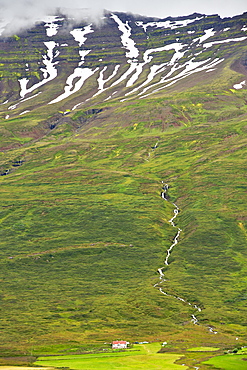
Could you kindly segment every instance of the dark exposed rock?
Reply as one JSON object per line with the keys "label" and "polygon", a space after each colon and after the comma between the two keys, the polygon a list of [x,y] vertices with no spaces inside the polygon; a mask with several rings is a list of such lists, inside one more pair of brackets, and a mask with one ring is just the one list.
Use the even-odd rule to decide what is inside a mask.
{"label": "dark exposed rock", "polygon": [[7,170],[1,173],[0,176],[5,176],[9,174],[10,170],[8,168]]}
{"label": "dark exposed rock", "polygon": [[17,167],[21,166],[24,162],[24,160],[17,160],[19,161],[14,161],[12,165],[13,167]]}

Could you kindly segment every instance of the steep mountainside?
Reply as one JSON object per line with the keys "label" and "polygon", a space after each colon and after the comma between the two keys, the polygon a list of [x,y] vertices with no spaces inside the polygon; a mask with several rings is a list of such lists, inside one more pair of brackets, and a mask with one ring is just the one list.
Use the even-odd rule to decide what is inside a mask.
{"label": "steep mountainside", "polygon": [[[1,116],[12,124],[13,120],[20,117],[25,121],[35,118],[35,123],[43,118],[61,111],[65,114],[90,104],[108,101],[130,101],[136,98],[142,99],[155,93],[185,89],[199,83],[204,84],[214,79],[225,66],[230,64],[237,59],[241,63],[235,68],[246,74],[244,54],[247,37],[246,16],[222,19],[218,15],[210,16],[196,14],[176,19],[171,18],[160,20],[122,14],[106,13],[99,25],[85,23],[73,24],[73,20],[61,15],[49,17],[32,29],[11,37],[4,37],[4,27],[0,43],[1,57],[0,73],[1,79]],[[26,128],[30,135],[34,135],[29,123]],[[63,121],[58,116],[55,121]],[[232,76],[232,85],[236,82]],[[44,105],[46,112],[42,114]]]}
{"label": "steep mountainside", "polygon": [[188,17],[157,19],[122,13],[107,12],[97,25],[86,21],[76,22],[64,15],[50,16],[16,35],[8,36],[8,25],[2,20],[0,43],[0,162],[1,204],[0,216],[1,232],[0,253],[1,353],[31,353],[60,352],[69,347],[83,352],[85,343],[105,342],[118,338],[133,340],[171,340],[170,350],[195,344],[216,344],[222,349],[246,342],[246,264],[247,260],[246,231],[245,182],[247,115],[247,14],[223,19],[216,15],[193,14]]}

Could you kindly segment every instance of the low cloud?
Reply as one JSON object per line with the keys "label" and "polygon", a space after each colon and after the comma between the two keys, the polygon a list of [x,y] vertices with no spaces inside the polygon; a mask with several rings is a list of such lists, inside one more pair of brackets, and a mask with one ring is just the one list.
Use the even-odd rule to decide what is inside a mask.
{"label": "low cloud", "polygon": [[[8,28],[3,32],[10,34],[17,33],[22,29],[31,27],[36,21],[41,20],[47,15],[54,15],[59,8],[63,13],[78,21],[85,18],[90,22],[98,23],[102,21],[103,9],[107,9],[111,11],[122,11],[149,16],[164,18],[171,16],[177,16],[188,15],[196,12],[206,14],[218,14],[222,16],[232,16],[246,11],[246,0],[224,1],[226,0],[209,0],[205,1],[191,0],[178,0],[175,2],[158,0],[154,0],[146,2],[142,0],[51,0],[0,0],[0,18],[8,22]],[[0,21],[0,32],[2,26]]]}
{"label": "low cloud", "polygon": [[32,27],[36,22],[41,21],[48,15],[53,15],[59,12],[71,18],[73,18],[77,21],[84,19],[94,23],[100,23],[103,15],[103,9],[99,1],[95,0],[93,5],[89,0],[73,0],[73,2],[66,0],[0,0],[0,7],[1,11],[0,16],[1,20],[6,22],[5,30],[2,35],[10,36],[30,27]]}

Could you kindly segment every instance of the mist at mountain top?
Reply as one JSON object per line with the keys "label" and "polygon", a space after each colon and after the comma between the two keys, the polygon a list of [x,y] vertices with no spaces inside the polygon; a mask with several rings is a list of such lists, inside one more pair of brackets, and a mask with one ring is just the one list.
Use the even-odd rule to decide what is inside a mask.
{"label": "mist at mountain top", "polygon": [[31,27],[38,21],[48,15],[54,15],[59,11],[68,16],[76,20],[87,19],[91,22],[98,23],[102,22],[103,9],[107,9],[113,11],[131,12],[137,14],[153,17],[165,18],[171,16],[175,17],[179,16],[188,15],[193,13],[212,14],[219,14],[221,17],[232,16],[242,13],[247,10],[245,0],[238,0],[225,2],[224,0],[207,0],[209,1],[188,0],[185,2],[182,0],[172,3],[166,0],[154,0],[151,2],[144,2],[140,0],[133,1],[129,0],[73,0],[73,2],[66,0],[10,0],[0,0],[0,18],[9,24],[4,35],[10,35],[16,33],[21,30]]}
{"label": "mist at mountain top", "polygon": [[78,21],[82,19],[88,19],[90,22],[99,23],[103,15],[103,8],[100,4],[100,1],[94,1],[93,3],[88,0],[78,1],[80,0],[73,0],[73,3],[67,0],[52,0],[52,4],[50,0],[35,1],[29,0],[12,0],[11,4],[8,0],[0,0],[0,7],[1,11],[0,16],[1,20],[4,20],[8,24],[4,33],[7,36],[11,35],[34,25],[37,21],[41,21],[48,15],[54,15],[59,12]]}

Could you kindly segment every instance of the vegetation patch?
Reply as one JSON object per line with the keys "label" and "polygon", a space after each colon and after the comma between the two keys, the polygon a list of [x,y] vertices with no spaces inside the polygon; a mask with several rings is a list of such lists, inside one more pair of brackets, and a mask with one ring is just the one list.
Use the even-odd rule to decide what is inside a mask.
{"label": "vegetation patch", "polygon": [[198,352],[196,351],[202,352],[206,352],[217,351],[221,349],[217,347],[193,347],[195,348],[191,348],[186,351]]}
{"label": "vegetation patch", "polygon": [[219,356],[214,357],[207,361],[203,362],[203,364],[208,365],[212,365],[218,369],[229,370],[237,370],[235,369],[242,370],[246,370],[247,368],[247,357],[242,355],[236,355],[231,354],[227,355]]}

